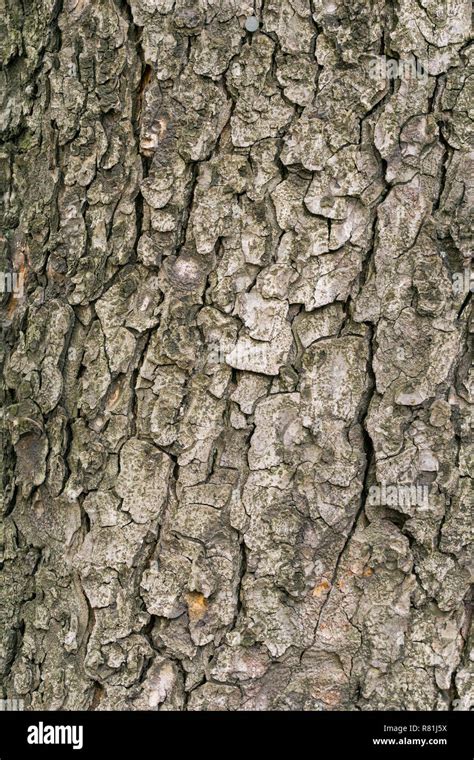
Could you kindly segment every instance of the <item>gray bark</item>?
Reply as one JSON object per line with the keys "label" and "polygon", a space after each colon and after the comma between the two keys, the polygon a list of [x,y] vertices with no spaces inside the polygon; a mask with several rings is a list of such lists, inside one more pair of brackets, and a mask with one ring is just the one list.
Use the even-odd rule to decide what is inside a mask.
{"label": "gray bark", "polygon": [[468,0],[268,0],[256,4],[242,0],[5,0],[2,111],[4,206],[3,271],[22,275],[24,288],[4,297],[2,306],[3,508],[0,601],[0,670],[4,697],[19,698],[31,709],[297,710],[467,709],[470,703],[468,583],[470,507],[469,207],[473,170],[469,147],[472,64]]}

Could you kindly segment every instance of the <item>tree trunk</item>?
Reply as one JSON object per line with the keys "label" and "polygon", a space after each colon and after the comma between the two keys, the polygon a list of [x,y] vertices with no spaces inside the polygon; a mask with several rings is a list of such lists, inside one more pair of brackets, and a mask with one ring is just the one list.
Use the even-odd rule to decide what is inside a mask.
{"label": "tree trunk", "polygon": [[6,0],[2,114],[5,229],[2,265],[5,293],[2,306],[3,500],[0,669],[4,697],[22,699],[30,709],[297,710],[468,708],[469,408],[469,190],[473,171],[469,156],[469,5],[468,1],[303,0],[224,0]]}

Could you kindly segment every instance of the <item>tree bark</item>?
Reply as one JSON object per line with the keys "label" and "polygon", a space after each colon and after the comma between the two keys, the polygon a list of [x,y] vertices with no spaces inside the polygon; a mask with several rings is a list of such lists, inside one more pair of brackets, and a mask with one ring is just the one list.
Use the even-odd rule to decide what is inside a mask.
{"label": "tree bark", "polygon": [[29,709],[226,710],[467,709],[469,705],[469,397],[470,221],[469,89],[473,82],[468,0],[363,0],[268,0],[255,4],[246,0],[6,0],[2,114],[4,199],[3,273],[16,273],[24,285],[5,295],[2,303],[3,507],[0,603],[0,668],[4,697],[22,699]]}

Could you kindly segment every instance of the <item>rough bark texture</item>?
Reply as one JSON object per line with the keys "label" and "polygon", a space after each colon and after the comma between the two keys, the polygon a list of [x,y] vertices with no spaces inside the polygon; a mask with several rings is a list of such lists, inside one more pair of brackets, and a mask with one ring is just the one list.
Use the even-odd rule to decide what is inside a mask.
{"label": "rough bark texture", "polygon": [[[30,708],[213,710],[467,709],[469,705],[468,651],[469,457],[469,290],[453,284],[469,263],[469,192],[474,170],[469,158],[470,4],[465,0],[267,0],[129,0],[6,0],[2,110],[5,229],[2,268],[24,274],[24,292],[3,298],[3,500],[0,669],[4,696],[22,698]],[[428,500],[371,499],[376,486],[414,484],[429,490]],[[397,66],[418,64],[418,74],[374,77],[370,67],[384,56]],[[260,29],[247,32],[251,15],[259,17]]]}

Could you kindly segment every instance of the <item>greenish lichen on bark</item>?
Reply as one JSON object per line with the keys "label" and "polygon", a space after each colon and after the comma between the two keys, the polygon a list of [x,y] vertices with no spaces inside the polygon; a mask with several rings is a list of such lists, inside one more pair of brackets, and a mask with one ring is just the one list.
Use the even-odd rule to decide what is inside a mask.
{"label": "greenish lichen on bark", "polygon": [[[1,110],[3,200],[2,272],[20,273],[25,287],[2,298],[2,519],[0,534],[0,674],[3,696],[23,699],[28,709],[149,710],[465,710],[471,706],[469,585],[470,505],[470,236],[472,55],[468,0],[363,0],[54,0],[6,1]],[[400,487],[413,487],[428,498],[400,498]]]}

